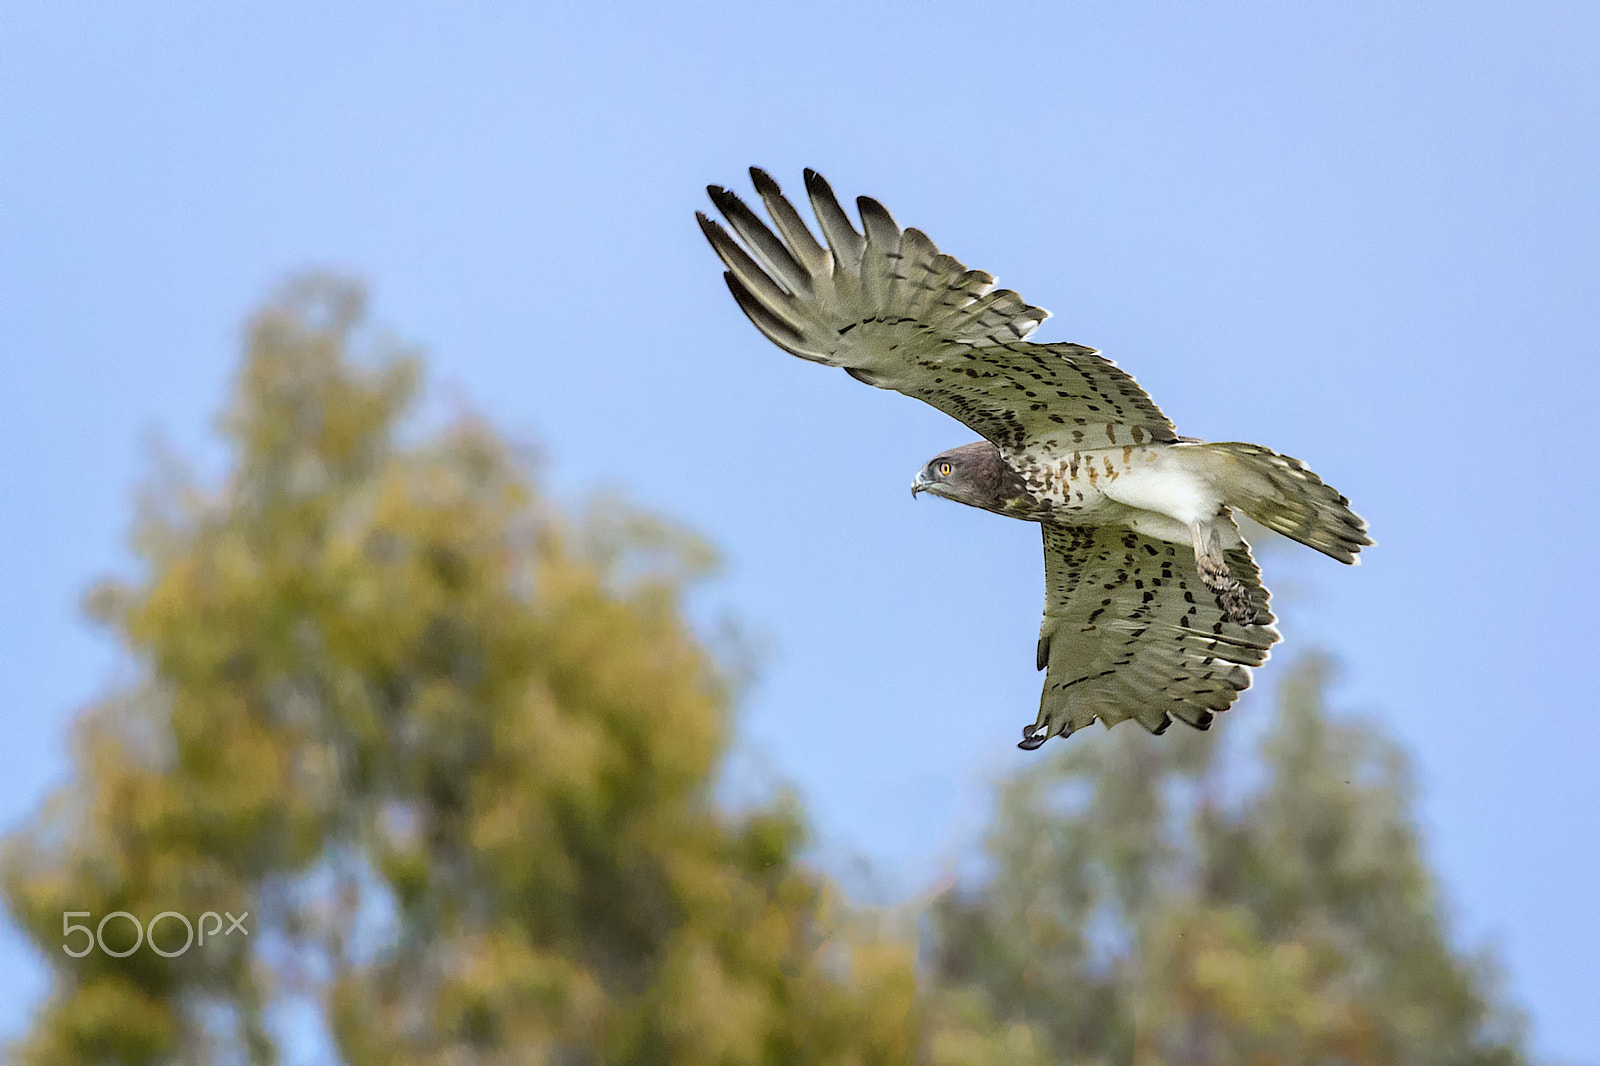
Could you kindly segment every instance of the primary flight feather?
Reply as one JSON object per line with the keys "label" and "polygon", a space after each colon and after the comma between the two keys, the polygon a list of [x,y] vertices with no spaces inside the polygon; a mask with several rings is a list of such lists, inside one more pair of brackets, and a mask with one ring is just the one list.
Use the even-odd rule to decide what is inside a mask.
{"label": "primary flight feather", "polygon": [[969,270],[913,227],[902,230],[878,201],[858,197],[859,232],[822,176],[808,170],[804,178],[821,243],[768,174],[752,167],[751,176],[771,225],[723,187],[709,186],[710,197],[732,231],[698,213],[701,228],[726,267],[726,282],[741,309],[767,338],[795,356],[843,369],[862,382],[915,397],[954,417],[986,439],[938,455],[918,473],[912,489],[1042,525],[1047,592],[1036,665],[1047,672],[1038,717],[1024,729],[1021,747],[1030,750],[1100,719],[1106,726],[1131,718],[1158,734],[1177,719],[1202,730],[1233,702],[1278,637],[1258,570],[1232,517],[1232,509],[1347,564],[1372,540],[1346,500],[1296,460],[1249,443],[1207,443],[1181,436],[1134,379],[1092,348],[1026,340],[1048,313],[1027,303],[983,271]]}

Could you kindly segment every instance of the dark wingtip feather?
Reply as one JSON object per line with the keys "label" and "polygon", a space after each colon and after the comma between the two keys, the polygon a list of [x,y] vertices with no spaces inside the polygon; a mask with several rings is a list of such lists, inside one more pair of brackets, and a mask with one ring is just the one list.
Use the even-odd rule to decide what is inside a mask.
{"label": "dark wingtip feather", "polygon": [[712,201],[725,216],[729,215],[730,205],[736,205],[743,206],[737,195],[724,187],[713,185],[707,185],[707,192]]}
{"label": "dark wingtip feather", "polygon": [[838,199],[829,182],[818,172],[809,168],[804,171],[804,182],[808,195],[814,199],[821,198],[831,201],[834,205],[838,205]]}
{"label": "dark wingtip feather", "polygon": [[854,227],[827,181],[815,171],[808,169],[805,173],[807,190],[820,227],[829,246],[833,251],[837,260],[853,269],[858,267],[866,241]]}
{"label": "dark wingtip feather", "polygon": [[[798,262],[811,277],[828,272],[830,266],[826,252],[780,189],[779,184],[760,168],[750,167],[752,181],[783,241],[791,258]],[[808,279],[797,279],[796,285],[809,292],[812,287]]]}
{"label": "dark wingtip feather", "polygon": [[[812,278],[806,267],[797,259],[793,251],[733,192],[717,187],[710,187],[709,192],[712,200],[750,251],[759,258],[766,274],[781,283],[790,293],[809,292],[812,286]],[[779,211],[773,211],[781,230],[784,224]]]}
{"label": "dark wingtip feather", "polygon": [[857,197],[856,204],[864,223],[870,224],[875,220],[898,232],[898,228],[891,215],[885,207],[874,198],[863,195]]}
{"label": "dark wingtip feather", "polygon": [[781,348],[801,357],[816,360],[822,358],[816,353],[809,352],[803,348],[804,338],[795,327],[781,318],[763,302],[730,270],[724,273],[724,280],[739,307],[759,330]]}

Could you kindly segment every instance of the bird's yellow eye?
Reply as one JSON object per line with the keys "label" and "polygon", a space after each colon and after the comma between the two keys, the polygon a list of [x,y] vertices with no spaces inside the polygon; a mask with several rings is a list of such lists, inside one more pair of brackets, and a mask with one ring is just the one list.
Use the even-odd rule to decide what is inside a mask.
{"label": "bird's yellow eye", "polygon": [[948,477],[952,470],[952,465],[948,462],[943,462],[938,465],[937,470],[938,474],[942,477]]}

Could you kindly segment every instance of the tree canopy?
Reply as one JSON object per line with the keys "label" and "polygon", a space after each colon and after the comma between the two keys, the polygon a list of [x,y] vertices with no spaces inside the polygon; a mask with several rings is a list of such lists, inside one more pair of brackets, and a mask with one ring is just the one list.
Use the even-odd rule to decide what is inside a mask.
{"label": "tree canopy", "polygon": [[[710,799],[730,717],[726,679],[679,614],[681,587],[710,562],[705,545],[665,524],[614,510],[575,520],[557,513],[509,447],[470,419],[417,446],[402,446],[396,429],[416,391],[417,362],[397,352],[357,358],[360,292],[328,283],[304,285],[256,318],[226,427],[234,466],[219,491],[170,485],[144,517],[137,541],[145,572],[137,582],[99,587],[92,605],[146,671],[145,683],[90,710],[79,727],[76,777],[8,847],[6,893],[12,912],[52,962],[56,983],[17,1057],[38,1063],[270,1061],[276,1052],[264,1008],[280,996],[306,996],[322,1006],[340,1056],[349,1063],[903,1061],[913,1038],[910,955],[853,939],[824,879],[796,864],[802,825],[787,805],[727,816]],[[250,937],[217,938],[169,960],[148,950],[70,958],[61,952],[63,912],[199,915],[224,910],[251,914]]]}
{"label": "tree canopy", "polygon": [[[942,894],[931,911],[931,965],[935,985],[969,997],[984,1016],[1018,1022],[1050,1062],[1164,1064],[1228,1063],[1501,1066],[1522,1062],[1519,1016],[1499,1003],[1491,961],[1457,956],[1410,812],[1412,788],[1406,758],[1370,724],[1331,718],[1324,705],[1326,660],[1303,660],[1279,686],[1275,717],[1253,759],[1225,759],[1216,734],[1169,733],[1164,744],[1125,729],[1072,748],[1005,783],[986,845],[987,876]],[[1238,777],[1256,781],[1248,790],[1228,787]]]}
{"label": "tree canopy", "polygon": [[[232,461],[218,486],[171,474],[147,494],[134,537],[139,572],[93,589],[89,611],[119,639],[139,678],[79,715],[72,776],[4,846],[4,902],[51,967],[51,992],[7,1060],[40,1065],[277,1062],[284,1054],[283,1006],[309,1006],[338,1061],[353,1064],[911,1064],[1049,1063],[1520,1064],[1516,1018],[1498,997],[1489,964],[1455,951],[1413,825],[1406,760],[1371,727],[1328,715],[1316,661],[1291,675],[1258,759],[1227,768],[1210,735],[1087,734],[1001,786],[980,875],[955,884],[921,913],[921,941],[849,902],[805,857],[804,815],[792,797],[732,812],[712,800],[735,709],[729,672],[684,618],[682,596],[715,562],[707,545],[666,521],[613,505],[569,515],[548,498],[524,455],[470,416],[431,436],[406,429],[421,377],[415,356],[367,339],[359,286],[312,279],[293,286],[252,320],[234,397],[222,421]],[[238,932],[209,928],[205,915],[243,916]],[[1251,790],[1225,788],[1237,770],[1260,780]],[[184,924],[209,936],[185,945]]]}

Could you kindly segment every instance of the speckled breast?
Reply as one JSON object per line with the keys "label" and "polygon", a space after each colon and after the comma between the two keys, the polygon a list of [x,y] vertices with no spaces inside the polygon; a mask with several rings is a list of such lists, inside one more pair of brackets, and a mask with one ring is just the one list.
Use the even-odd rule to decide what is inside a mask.
{"label": "speckled breast", "polygon": [[1107,497],[1108,487],[1159,460],[1159,447],[1125,445],[1103,449],[1056,451],[1045,449],[1008,459],[1027,490],[1008,503],[1006,513],[1025,519],[1071,524],[1085,523],[1098,524],[1095,520],[1108,512],[1125,509]]}

